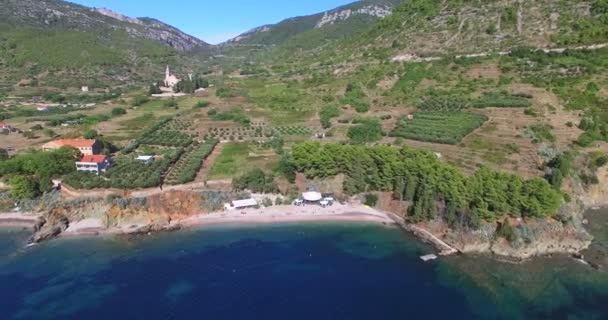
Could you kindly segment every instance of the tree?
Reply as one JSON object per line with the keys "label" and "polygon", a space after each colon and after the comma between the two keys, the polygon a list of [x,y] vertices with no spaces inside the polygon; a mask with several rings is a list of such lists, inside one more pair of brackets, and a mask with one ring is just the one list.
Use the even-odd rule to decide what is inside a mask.
{"label": "tree", "polygon": [[198,101],[194,106],[194,108],[200,109],[201,108],[205,108],[209,106],[210,102],[206,100],[200,100],[202,101]]}
{"label": "tree", "polygon": [[83,138],[88,139],[96,139],[98,137],[98,133],[97,131],[92,129],[87,129],[83,134]]}
{"label": "tree", "polygon": [[32,139],[37,137],[36,136],[34,132],[35,131],[25,131],[24,133],[23,131],[23,136],[28,139]]}
{"label": "tree", "polygon": [[352,143],[361,144],[378,141],[382,139],[383,134],[382,127],[379,121],[375,119],[359,119],[360,124],[350,128],[347,134],[350,139]]}
{"label": "tree", "polygon": [[27,199],[32,199],[39,195],[40,193],[38,184],[28,177],[22,176],[15,176],[9,180],[10,192],[11,196],[16,199],[22,200]]}
{"label": "tree", "polygon": [[156,84],[151,84],[148,91],[150,95],[159,94],[163,93],[162,92],[158,83],[154,83]]}
{"label": "tree", "polygon": [[6,160],[9,159],[9,155],[7,150],[3,148],[0,148],[0,161]]}
{"label": "tree", "polygon": [[366,194],[365,197],[365,205],[369,206],[370,207],[374,207],[377,205],[378,201],[379,200],[377,195],[373,194]]}
{"label": "tree", "polygon": [[123,115],[127,113],[125,109],[124,108],[116,107],[118,108],[113,108],[111,113],[113,117],[114,116],[118,116]]}
{"label": "tree", "polygon": [[139,106],[140,106],[150,101],[148,97],[139,95],[141,96],[138,96],[134,97],[131,104],[136,107]]}
{"label": "tree", "polygon": [[45,136],[50,137],[51,137],[51,138],[56,136],[56,133],[52,130],[47,128],[42,131]]}

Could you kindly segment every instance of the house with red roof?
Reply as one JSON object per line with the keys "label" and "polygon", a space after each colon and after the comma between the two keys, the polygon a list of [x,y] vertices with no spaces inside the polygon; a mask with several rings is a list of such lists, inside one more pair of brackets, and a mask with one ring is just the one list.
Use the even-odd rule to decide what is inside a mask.
{"label": "house with red roof", "polygon": [[82,172],[99,174],[100,173],[105,172],[111,167],[112,161],[110,157],[103,155],[85,155],[80,161],[76,162],[77,171]]}
{"label": "house with red roof", "polygon": [[59,140],[55,140],[47,143],[42,146],[42,151],[50,151],[58,149],[62,147],[67,146],[73,147],[77,149],[84,155],[96,155],[101,153],[103,149],[103,145],[100,141],[93,139],[63,139]]}

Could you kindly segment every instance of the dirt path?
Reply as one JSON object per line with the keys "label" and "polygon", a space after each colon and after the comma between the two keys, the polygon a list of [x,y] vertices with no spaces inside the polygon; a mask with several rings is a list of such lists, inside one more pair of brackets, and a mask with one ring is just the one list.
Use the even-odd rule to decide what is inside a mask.
{"label": "dirt path", "polygon": [[209,173],[213,165],[223,149],[224,145],[224,143],[218,143],[215,147],[214,149],[208,157],[204,161],[200,171],[199,171],[195,180],[196,183],[204,182],[206,181]]}

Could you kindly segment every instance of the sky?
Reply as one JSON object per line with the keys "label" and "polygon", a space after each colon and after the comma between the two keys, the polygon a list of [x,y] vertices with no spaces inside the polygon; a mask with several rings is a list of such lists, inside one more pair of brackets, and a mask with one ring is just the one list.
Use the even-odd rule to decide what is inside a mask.
{"label": "sky", "polygon": [[178,28],[209,43],[216,44],[234,37],[246,31],[262,25],[275,23],[290,17],[319,13],[354,1],[356,0],[172,0],[161,1],[155,0],[69,0],[72,2],[95,8],[107,8],[130,17],[148,17],[155,18]]}

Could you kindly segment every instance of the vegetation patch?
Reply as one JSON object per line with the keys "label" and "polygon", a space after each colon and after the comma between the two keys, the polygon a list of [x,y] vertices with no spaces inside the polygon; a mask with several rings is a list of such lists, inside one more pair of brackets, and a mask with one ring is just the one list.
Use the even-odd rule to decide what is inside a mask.
{"label": "vegetation patch", "polygon": [[530,100],[533,97],[525,94],[513,94],[502,92],[488,92],[490,93],[485,93],[478,99],[472,102],[471,106],[475,108],[495,107],[504,108],[529,108],[532,104]]}
{"label": "vegetation patch", "polygon": [[353,108],[360,113],[364,113],[369,111],[370,105],[367,96],[359,84],[349,83],[347,86],[345,94],[341,101],[345,105],[349,105]]}
{"label": "vegetation patch", "polygon": [[214,140],[190,146],[185,152],[184,154],[173,167],[165,179],[166,183],[173,185],[183,184],[194,181],[204,161],[211,153],[217,144],[217,140]]}
{"label": "vegetation patch", "polygon": [[458,144],[463,138],[482,125],[488,118],[484,115],[462,112],[419,111],[414,114],[413,119],[409,119],[407,115],[401,119],[394,130],[390,134],[391,136],[428,142],[448,144]]}
{"label": "vegetation patch", "polygon": [[212,119],[216,121],[232,121],[240,124],[245,127],[249,126],[251,122],[250,118],[245,113],[242,109],[235,108],[229,111],[218,113],[212,114]]}
{"label": "vegetation patch", "polygon": [[384,134],[382,128],[380,121],[376,119],[362,118],[355,121],[358,124],[350,128],[349,129],[347,135],[351,142],[355,144],[362,144],[374,142],[381,140]]}

